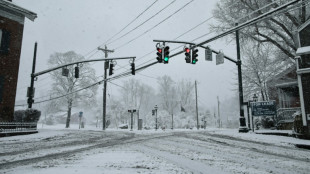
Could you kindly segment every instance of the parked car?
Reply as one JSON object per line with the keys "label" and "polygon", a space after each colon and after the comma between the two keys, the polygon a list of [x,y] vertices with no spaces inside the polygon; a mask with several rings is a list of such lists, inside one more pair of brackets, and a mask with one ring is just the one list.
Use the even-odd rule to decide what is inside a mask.
{"label": "parked car", "polygon": [[118,128],[123,129],[128,129],[129,125],[128,127],[128,124],[122,124],[118,126]]}

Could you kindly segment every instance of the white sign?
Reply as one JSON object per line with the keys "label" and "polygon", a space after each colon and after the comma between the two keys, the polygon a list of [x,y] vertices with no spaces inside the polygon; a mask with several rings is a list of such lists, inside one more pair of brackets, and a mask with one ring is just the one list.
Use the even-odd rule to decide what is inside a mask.
{"label": "white sign", "polygon": [[212,61],[212,51],[208,46],[205,50],[205,60],[208,61]]}
{"label": "white sign", "polygon": [[219,52],[216,56],[216,65],[223,64],[224,62],[224,56],[223,52]]}

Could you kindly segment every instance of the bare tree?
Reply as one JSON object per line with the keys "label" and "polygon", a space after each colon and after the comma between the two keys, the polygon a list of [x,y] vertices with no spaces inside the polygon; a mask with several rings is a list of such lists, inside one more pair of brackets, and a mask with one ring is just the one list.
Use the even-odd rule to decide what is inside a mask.
{"label": "bare tree", "polygon": [[123,88],[121,88],[121,97],[125,108],[130,109],[135,109],[139,110],[139,115],[146,115],[147,112],[150,112],[150,108],[152,103],[152,98],[154,101],[155,95],[155,93],[153,88],[147,85],[142,83],[139,81],[135,79],[131,79],[129,80],[124,82],[123,84]]}
{"label": "bare tree", "polygon": [[[163,109],[167,111],[172,118],[172,122],[173,121],[174,111],[176,107],[178,104],[177,87],[176,89],[175,82],[169,76],[165,75],[165,76],[158,78],[159,90],[159,95],[162,102],[162,105]],[[173,127],[173,122],[172,124],[172,129]]]}
{"label": "bare tree", "polygon": [[[95,97],[94,97],[97,92],[97,86],[91,87],[76,93],[71,93],[74,91],[85,87],[92,83],[96,82],[95,70],[87,64],[79,64],[79,78],[75,78],[75,66],[68,66],[67,69],[69,70],[68,77],[62,76],[61,70],[57,70],[50,73],[54,81],[51,92],[57,95],[67,95],[58,101],[63,105],[67,105],[67,113],[66,128],[70,128],[71,111],[72,107],[78,105],[89,106],[93,106],[96,102]],[[79,55],[72,51],[64,53],[55,53],[51,55],[48,61],[49,67],[53,67],[79,61],[84,60],[83,56]]]}
{"label": "bare tree", "polygon": [[[309,9],[309,7],[304,4],[310,2],[306,1],[302,1],[295,6],[292,6],[287,10],[279,14],[276,14],[269,18],[240,30],[240,35],[242,43],[241,46],[245,46],[248,42],[252,42],[254,41],[262,43],[269,43],[271,44],[283,52],[286,56],[285,59],[289,58],[293,59],[297,48],[295,42],[294,33],[298,27],[306,21],[309,16],[309,11],[307,14],[305,9]],[[211,30],[218,32],[222,32],[235,26],[235,23],[241,23],[265,13],[289,1],[290,0],[282,0],[278,1],[268,0],[221,0],[217,5],[216,9],[213,12],[214,17],[218,20],[218,24],[211,25]],[[234,34],[230,36],[235,37]]]}
{"label": "bare tree", "polygon": [[289,61],[284,62],[280,59],[275,58],[274,54],[274,49],[268,44],[250,43],[243,47],[243,53],[244,55],[242,67],[243,75],[243,79],[244,95],[249,97],[255,93],[260,93],[263,100],[265,101],[269,100],[267,84],[267,81],[273,77],[278,74],[293,63]]}
{"label": "bare tree", "polygon": [[178,85],[178,95],[180,99],[180,103],[182,107],[184,107],[185,110],[182,111],[185,111],[191,109],[190,106],[191,102],[195,101],[194,100],[194,85],[190,80],[186,80],[182,79],[182,80],[178,82],[177,87]]}

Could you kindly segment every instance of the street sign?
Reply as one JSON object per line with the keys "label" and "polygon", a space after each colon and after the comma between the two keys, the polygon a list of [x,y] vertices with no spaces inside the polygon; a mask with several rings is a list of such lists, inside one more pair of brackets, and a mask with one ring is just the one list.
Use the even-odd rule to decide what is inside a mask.
{"label": "street sign", "polygon": [[267,101],[265,102],[252,102],[250,103],[252,112],[252,116],[271,116],[276,115],[276,105],[275,101]]}
{"label": "street sign", "polygon": [[83,112],[79,112],[79,117],[82,117],[83,116]]}
{"label": "street sign", "polygon": [[223,52],[219,52],[216,56],[216,65],[223,64],[224,62],[224,56]]}
{"label": "street sign", "polygon": [[208,46],[205,50],[205,60],[208,61],[212,61],[212,51]]}

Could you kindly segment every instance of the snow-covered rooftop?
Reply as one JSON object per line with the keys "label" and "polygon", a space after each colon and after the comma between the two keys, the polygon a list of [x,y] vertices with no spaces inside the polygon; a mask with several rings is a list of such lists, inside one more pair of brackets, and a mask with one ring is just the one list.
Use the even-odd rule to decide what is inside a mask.
{"label": "snow-covered rooftop", "polygon": [[37,18],[37,14],[33,12],[19,6],[12,2],[5,0],[1,0],[0,3],[0,7],[3,8],[7,9],[12,10],[17,13],[21,14],[26,17],[32,21],[34,21],[35,18]]}

